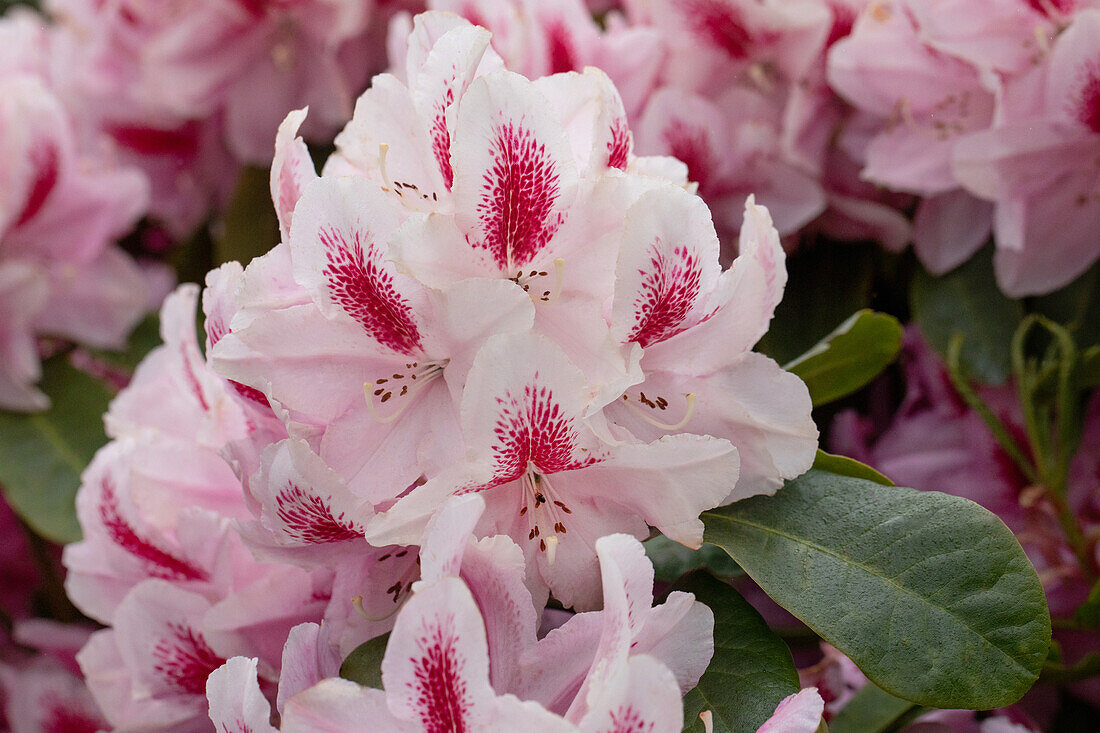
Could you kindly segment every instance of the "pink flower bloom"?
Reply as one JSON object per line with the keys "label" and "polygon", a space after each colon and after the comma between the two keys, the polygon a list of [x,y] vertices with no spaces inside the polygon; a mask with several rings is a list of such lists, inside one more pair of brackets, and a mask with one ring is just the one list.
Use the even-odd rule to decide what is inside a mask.
{"label": "pink flower bloom", "polygon": [[1080,10],[1069,27],[1058,36],[1043,70],[1044,89],[1037,109],[1020,109],[1006,103],[1002,121],[993,129],[961,139],[955,151],[953,171],[972,193],[995,204],[994,221],[997,245],[995,262],[999,285],[1012,297],[1045,293],[1065,285],[1086,270],[1098,258],[1092,224],[1100,214],[1099,171],[1096,162],[1100,149],[1100,67],[1096,49],[1100,32],[1100,10]]}
{"label": "pink flower bloom", "polygon": [[[384,730],[418,730],[433,723],[473,729],[516,725],[521,718],[543,730],[594,731],[627,721],[653,731],[678,730],[682,722],[681,685],[670,669],[644,651],[651,647],[666,654],[695,645],[682,636],[678,646],[663,638],[683,616],[682,602],[704,611],[677,629],[680,634],[696,625],[706,626],[708,639],[712,617],[686,594],[675,594],[666,605],[648,611],[652,598],[652,568],[637,541],[623,535],[599,540],[606,595],[604,612],[580,615],[533,647],[533,624],[516,626],[509,618],[515,608],[523,615],[529,604],[510,605],[519,594],[500,594],[504,588],[515,588],[514,579],[504,584],[467,566],[472,558],[475,567],[490,558],[504,559],[509,542],[500,547],[489,540],[468,541],[469,520],[477,518],[479,501],[459,500],[440,515],[423,550],[425,576],[399,614],[381,667],[385,691],[367,689],[343,680],[327,680],[287,700],[281,730],[355,731],[366,713]],[[553,699],[557,706],[500,692],[513,679],[500,658],[527,657],[542,675],[528,679],[526,688]],[[590,668],[574,678],[579,637],[567,629],[597,630],[598,650]],[[693,686],[709,657],[709,649],[698,651],[701,664],[687,664],[687,686]],[[523,627],[531,636],[526,654],[516,638],[507,636]]]}
{"label": "pink flower bloom", "polygon": [[741,476],[721,504],[760,493],[774,493],[786,479],[802,474],[812,462],[818,433],[810,416],[810,401],[804,385],[769,359],[751,351],[752,345],[763,335],[786,282],[783,251],[766,209],[748,201],[740,238],[740,255],[729,269],[721,271],[717,263],[719,243],[702,201],[670,187],[645,194],[631,210],[620,253],[612,315],[615,338],[644,346],[641,366],[646,380],[628,390],[607,412],[613,420],[644,440],[681,429],[728,440],[739,450]]}
{"label": "pink flower bloom", "polygon": [[206,690],[211,720],[219,731],[246,731],[250,733],[279,733],[270,723],[270,703],[262,694],[257,678],[258,668],[256,660],[235,656],[207,677]]}
{"label": "pink flower bloom", "polygon": [[758,733],[812,733],[818,729],[821,719],[824,706],[823,700],[815,688],[806,688],[795,694],[789,696],[780,702],[772,716],[758,729]]}
{"label": "pink flower bloom", "polygon": [[[0,69],[0,147],[7,161],[0,186],[0,237],[3,253],[0,257],[0,334],[0,408],[30,410],[46,408],[48,399],[33,387],[40,373],[34,337],[48,334],[98,348],[122,348],[130,329],[148,308],[150,288],[141,269],[112,242],[127,233],[142,212],[147,194],[144,180],[136,172],[92,154],[78,141],[68,114],[44,80],[32,74]],[[20,36],[35,32],[17,17],[0,22],[5,34]]]}
{"label": "pink flower bloom", "polygon": [[529,562],[564,605],[590,609],[596,601],[597,566],[592,547],[598,537],[620,531],[645,537],[647,522],[684,544],[698,546],[703,538],[699,512],[718,504],[732,491],[737,471],[737,452],[725,440],[695,435],[670,435],[648,444],[627,438],[615,445],[599,439],[599,414],[584,419],[591,409],[584,377],[551,342],[533,335],[494,336],[481,347],[470,370],[462,396],[461,415],[467,457],[409,493],[369,522],[367,537],[373,543],[415,544],[426,522],[449,495],[480,492],[488,507],[484,525],[490,534],[507,534],[522,547]]}
{"label": "pink flower bloom", "polygon": [[24,663],[13,665],[0,665],[0,689],[3,693],[5,718],[11,733],[94,733],[105,728],[107,724],[81,678],[57,662],[44,656],[37,656]]}

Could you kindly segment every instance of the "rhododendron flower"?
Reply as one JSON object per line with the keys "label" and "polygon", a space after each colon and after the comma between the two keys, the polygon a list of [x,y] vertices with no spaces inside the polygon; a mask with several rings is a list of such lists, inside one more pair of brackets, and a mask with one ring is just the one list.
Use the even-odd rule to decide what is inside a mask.
{"label": "rhododendron flower", "polygon": [[967,137],[955,147],[953,172],[973,194],[995,202],[996,268],[999,285],[1012,297],[1045,293],[1065,285],[1085,271],[1098,257],[1093,224],[1100,215],[1099,169],[1096,162],[1100,149],[1100,72],[1096,51],[1100,36],[1100,10],[1079,10],[1069,27],[1058,36],[1046,62],[1041,99],[1033,108],[1007,100],[1003,105],[1002,120],[993,129]]}
{"label": "rhododendron flower", "polygon": [[83,148],[65,110],[41,77],[0,68],[0,146],[6,162],[0,183],[0,333],[0,409],[43,410],[49,400],[33,386],[41,373],[34,337],[47,334],[98,348],[120,348],[133,325],[149,307],[155,292],[139,267],[111,241],[126,234],[142,211],[147,194],[145,182],[135,171],[120,167]]}
{"label": "rhododendron flower", "polygon": [[536,335],[493,336],[480,348],[467,378],[461,404],[462,426],[468,457],[415,489],[369,523],[367,538],[374,543],[414,544],[425,523],[448,495],[482,492],[487,504],[486,526],[489,534],[505,533],[514,539],[557,597],[566,605],[589,609],[595,602],[596,563],[592,548],[598,537],[622,530],[644,538],[648,521],[675,540],[698,547],[703,539],[699,512],[722,501],[732,490],[737,474],[737,451],[725,440],[695,435],[670,435],[648,444],[628,439],[613,445],[600,439],[599,416],[584,420],[590,406],[584,377],[555,345]]}

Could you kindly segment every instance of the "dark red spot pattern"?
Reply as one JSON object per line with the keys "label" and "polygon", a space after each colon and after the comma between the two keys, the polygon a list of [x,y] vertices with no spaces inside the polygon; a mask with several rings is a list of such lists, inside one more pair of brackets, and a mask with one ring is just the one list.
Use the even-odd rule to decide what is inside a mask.
{"label": "dark red spot pattern", "polygon": [[498,128],[491,149],[493,164],[484,175],[483,195],[477,207],[483,239],[473,245],[487,250],[502,271],[524,266],[540,253],[562,224],[563,216],[554,210],[560,196],[560,177],[555,163],[542,143],[528,129],[508,121]]}
{"label": "dark red spot pattern", "polygon": [[395,288],[392,275],[383,269],[381,252],[375,247],[368,232],[352,231],[350,243],[344,233],[334,228],[320,230],[319,238],[326,251],[328,265],[322,274],[328,279],[332,298],[346,312],[378,343],[402,354],[413,355],[421,351],[421,337],[409,303]]}
{"label": "dark red spot pattern", "polygon": [[749,58],[752,49],[753,37],[746,27],[740,10],[732,5],[720,0],[679,0],[678,7],[691,28],[700,37],[725,52],[733,59],[742,60]]}
{"label": "dark red spot pattern", "polygon": [[491,487],[521,478],[532,463],[538,473],[544,475],[583,468],[597,462],[599,458],[591,456],[578,460],[575,456],[578,439],[573,418],[564,415],[549,388],[539,385],[537,373],[535,382],[526,386],[520,396],[514,396],[510,393],[498,401],[502,408],[494,430],[497,440],[494,450],[494,478]]}
{"label": "dark red spot pattern", "polygon": [[59,178],[59,149],[52,143],[45,143],[31,150],[29,157],[34,174],[23,209],[15,220],[15,226],[21,225],[29,221],[40,212],[50,193],[54,190]]}
{"label": "dark red spot pattern", "polygon": [[1100,133],[1100,57],[1087,65],[1082,72],[1083,77],[1077,104],[1077,119],[1094,133]]}
{"label": "dark red spot pattern", "polygon": [[454,176],[450,156],[451,139],[446,117],[446,112],[454,100],[455,93],[453,87],[454,79],[434,106],[434,117],[430,133],[431,137],[433,154],[436,160],[447,189],[451,190]]}
{"label": "dark red spot pattern", "polygon": [[607,142],[608,158],[608,166],[622,170],[626,168],[631,145],[631,134],[625,118],[619,117],[614,120],[611,126],[611,139]]}
{"label": "dark red spot pattern", "polygon": [[307,492],[293,482],[289,482],[275,497],[276,511],[287,533],[301,542],[311,544],[322,544],[362,538],[364,533],[341,513],[335,514],[323,498],[315,494]]}
{"label": "dark red spot pattern", "polygon": [[650,267],[639,271],[643,279],[634,303],[634,314],[635,324],[628,339],[645,347],[668,339],[684,330],[687,317],[700,295],[701,266],[697,254],[680,245],[672,248],[670,256],[658,238],[651,247]]}
{"label": "dark red spot pattern", "polygon": [[159,547],[151,541],[141,536],[122,514],[114,487],[110,480],[105,478],[101,483],[101,497],[98,509],[100,520],[112,541],[132,556],[140,560],[151,577],[169,580],[184,581],[207,580],[209,576],[206,571],[183,559]]}
{"label": "dark red spot pattern", "polygon": [[646,721],[639,712],[629,705],[623,705],[610,713],[611,725],[600,733],[649,733],[654,730],[654,722]]}
{"label": "dark red spot pattern", "polygon": [[466,683],[462,676],[466,661],[456,647],[452,618],[446,618],[429,627],[426,623],[418,640],[420,655],[410,660],[413,664],[414,682],[410,683],[415,695],[415,702],[425,733],[465,733],[469,730],[467,716],[471,703]]}
{"label": "dark red spot pattern", "polygon": [[201,634],[183,624],[169,624],[170,636],[162,639],[153,647],[152,654],[156,661],[154,668],[164,681],[181,692],[198,695],[205,695],[207,677],[227,661],[215,653],[208,645]]}

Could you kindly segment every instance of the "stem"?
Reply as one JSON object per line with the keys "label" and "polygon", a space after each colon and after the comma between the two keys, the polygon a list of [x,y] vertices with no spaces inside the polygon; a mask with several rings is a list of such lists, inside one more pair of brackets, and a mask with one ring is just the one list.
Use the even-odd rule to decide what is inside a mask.
{"label": "stem", "polygon": [[1031,483],[1040,483],[1040,478],[1033,463],[1020,448],[1003,423],[978,396],[963,373],[960,361],[962,342],[961,336],[957,334],[952,339],[948,347],[947,356],[948,375],[953,386],[967,405],[981,417],[999,444],[1013,460]]}

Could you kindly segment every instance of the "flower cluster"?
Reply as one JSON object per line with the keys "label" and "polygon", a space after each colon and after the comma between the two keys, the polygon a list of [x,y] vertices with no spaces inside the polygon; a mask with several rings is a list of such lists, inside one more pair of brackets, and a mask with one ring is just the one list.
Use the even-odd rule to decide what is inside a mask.
{"label": "flower cluster", "polygon": [[98,348],[123,347],[131,327],[164,296],[152,273],[147,273],[113,241],[130,230],[144,208],[148,195],[145,178],[85,136],[62,102],[49,71],[49,39],[30,17],[18,14],[0,22],[0,142],[4,162],[0,174],[0,409],[33,410],[46,408],[49,399],[34,386],[41,374],[38,338],[55,337]]}
{"label": "flower cluster", "polygon": [[1017,297],[1049,292],[1077,278],[1097,257],[1093,225],[1100,213],[1097,156],[1100,151],[1100,68],[1097,64],[1100,12],[1091,2],[992,0],[975,3],[890,1],[873,3],[857,20],[850,36],[837,43],[829,54],[828,77],[834,89],[858,109],[861,123],[846,133],[841,143],[858,152],[866,181],[925,197],[916,216],[939,230],[938,241],[916,241],[918,255],[929,270],[940,274],[965,261],[995,233],[997,278],[1004,292]]}
{"label": "flower cluster", "polygon": [[[653,528],[692,548],[702,544],[701,511],[777,488],[810,467],[818,442],[806,386],[751,348],[764,333],[785,283],[784,254],[767,210],[748,199],[738,259],[724,272],[718,263],[719,243],[705,203],[687,190],[684,166],[673,159],[635,157],[622,101],[607,76],[593,69],[530,79],[506,70],[486,31],[448,13],[417,15],[404,48],[405,74],[376,76],[319,177],[298,131],[307,113],[291,113],[277,135],[270,185],[284,241],[244,268],[232,262],[210,273],[202,298],[206,343],[200,350],[193,325],[199,289],[184,285],[165,302],[161,319],[164,344],[147,358],[105,417],[111,438],[84,474],[77,507],[85,539],[65,549],[68,594],[84,613],[110,627],[95,634],[77,657],[93,695],[112,726],[141,729],[269,728],[272,699],[284,730],[359,730],[366,713],[385,730],[478,729],[528,719],[549,730],[600,730],[627,721],[655,730],[679,730],[682,695],[695,685],[710,659],[712,614],[689,594],[675,593],[653,607],[653,570],[640,545]],[[380,692],[337,678],[341,660],[361,645],[389,631]],[[806,690],[783,704],[767,730],[813,731],[820,719],[821,698]],[[566,611],[544,610],[551,594]]]}
{"label": "flower cluster", "polygon": [[741,202],[749,191],[771,210],[782,236],[810,228],[836,239],[871,239],[896,252],[911,242],[924,265],[938,275],[964,262],[995,233],[999,282],[1013,296],[1050,292],[1075,278],[1097,258],[1089,224],[1097,219],[1098,82],[1095,51],[1100,30],[1100,16],[1090,2],[847,0],[628,0],[597,24],[580,0],[498,2],[433,0],[429,7],[454,11],[495,31],[495,47],[513,68],[535,75],[596,66],[606,71],[622,92],[640,153],[673,155],[685,162],[725,241],[733,238],[741,224]]}

